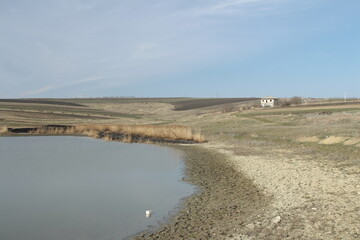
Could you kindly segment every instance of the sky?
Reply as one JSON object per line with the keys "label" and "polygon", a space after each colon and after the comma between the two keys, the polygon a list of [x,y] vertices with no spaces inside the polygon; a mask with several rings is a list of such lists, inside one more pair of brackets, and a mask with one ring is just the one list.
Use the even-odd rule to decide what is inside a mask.
{"label": "sky", "polygon": [[337,0],[32,0],[0,0],[0,98],[34,98],[51,97],[55,98],[123,96],[146,97],[257,97],[266,96],[289,97],[293,96],[318,97],[360,97],[360,0],[341,1]]}

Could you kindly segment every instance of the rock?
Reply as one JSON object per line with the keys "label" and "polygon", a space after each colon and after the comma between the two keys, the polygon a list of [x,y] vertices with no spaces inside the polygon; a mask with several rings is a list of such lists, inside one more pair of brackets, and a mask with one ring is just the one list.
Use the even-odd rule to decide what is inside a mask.
{"label": "rock", "polygon": [[252,231],[255,229],[255,225],[252,223],[248,224],[245,226],[245,227]]}
{"label": "rock", "polygon": [[273,224],[277,224],[281,221],[281,217],[279,216],[277,216],[275,217],[271,220],[272,225]]}

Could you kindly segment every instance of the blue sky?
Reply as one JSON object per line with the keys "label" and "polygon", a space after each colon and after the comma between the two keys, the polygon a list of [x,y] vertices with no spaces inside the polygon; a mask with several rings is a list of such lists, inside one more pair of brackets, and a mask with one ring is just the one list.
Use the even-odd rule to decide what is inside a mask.
{"label": "blue sky", "polygon": [[110,0],[0,0],[0,98],[76,97],[119,96],[158,97],[239,97],[272,95],[280,97],[299,95],[309,97],[342,97],[346,91],[347,97],[360,97],[360,0],[216,0]]}

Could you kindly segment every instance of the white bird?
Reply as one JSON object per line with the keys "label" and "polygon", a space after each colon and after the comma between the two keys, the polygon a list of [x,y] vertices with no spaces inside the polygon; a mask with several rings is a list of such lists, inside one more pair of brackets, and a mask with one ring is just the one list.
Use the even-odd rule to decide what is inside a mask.
{"label": "white bird", "polygon": [[146,215],[147,218],[151,216],[152,211],[151,210],[147,210],[145,211]]}

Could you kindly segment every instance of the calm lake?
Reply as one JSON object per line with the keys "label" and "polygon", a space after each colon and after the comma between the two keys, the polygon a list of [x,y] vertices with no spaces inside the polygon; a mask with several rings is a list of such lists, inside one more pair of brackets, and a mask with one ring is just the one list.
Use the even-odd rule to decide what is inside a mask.
{"label": "calm lake", "polygon": [[[158,226],[158,222],[164,222],[178,206],[182,198],[191,195],[195,190],[193,186],[181,181],[184,174],[184,165],[181,153],[171,148],[141,144],[127,144],[116,142],[106,142],[101,140],[83,137],[52,136],[50,137],[0,137],[0,240],[7,240],[43,240],[72,239],[83,240],[121,239],[147,229],[151,226]],[[145,218],[145,212],[150,208],[154,214],[149,218]]]}

